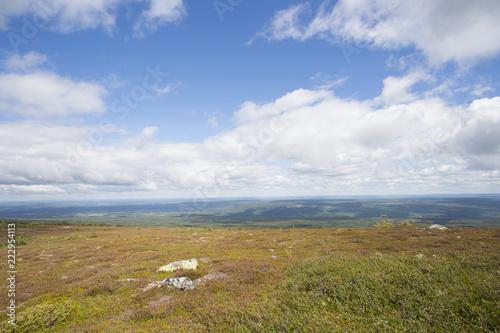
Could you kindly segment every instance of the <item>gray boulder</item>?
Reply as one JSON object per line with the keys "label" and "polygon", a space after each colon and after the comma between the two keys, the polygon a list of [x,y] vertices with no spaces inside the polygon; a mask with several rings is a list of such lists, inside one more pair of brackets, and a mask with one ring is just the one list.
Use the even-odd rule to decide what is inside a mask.
{"label": "gray boulder", "polygon": [[171,288],[175,288],[182,291],[190,290],[195,288],[195,285],[190,278],[186,277],[177,277],[173,278],[167,278],[161,281],[155,281],[149,284],[144,288],[141,290],[146,291],[152,288],[159,288],[167,286],[167,287]]}

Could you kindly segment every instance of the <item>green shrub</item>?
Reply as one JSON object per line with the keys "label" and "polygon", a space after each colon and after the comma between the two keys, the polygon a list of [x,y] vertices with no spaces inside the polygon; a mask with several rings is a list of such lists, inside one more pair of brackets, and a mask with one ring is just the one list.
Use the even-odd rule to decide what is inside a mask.
{"label": "green shrub", "polygon": [[404,256],[346,257],[342,258],[330,257],[306,260],[288,267],[285,278],[271,297],[264,302],[237,309],[223,310],[213,307],[204,315],[204,325],[211,331],[250,332],[498,332],[500,325],[500,280],[497,267],[500,257],[496,255],[480,256],[462,254],[453,259],[421,258]]}
{"label": "green shrub", "polygon": [[407,220],[403,220],[399,222],[399,226],[402,227],[408,227],[413,226],[414,220],[409,219]]}
{"label": "green shrub", "polygon": [[28,244],[27,243],[27,241],[24,236],[20,236],[16,237],[16,246],[20,246]]}
{"label": "green shrub", "polygon": [[497,272],[499,255],[491,255],[485,258],[468,255],[462,255],[452,261],[432,258],[422,259],[401,256],[391,257],[335,258],[330,257],[305,261],[290,267],[287,272],[288,276],[278,289],[278,295],[280,302],[274,322],[269,323],[268,331],[335,331],[336,325],[340,331],[362,331],[366,332],[389,331],[393,332],[406,331],[474,332],[479,331],[497,331],[500,327],[500,281]]}
{"label": "green shrub", "polygon": [[19,310],[16,320],[16,326],[13,326],[6,321],[0,325],[0,330],[7,332],[43,332],[61,323],[67,319],[75,309],[73,302],[69,301],[65,301],[60,303],[43,303],[24,309]]}
{"label": "green shrub", "polygon": [[79,238],[79,235],[75,232],[74,234],[66,238],[68,240],[74,240]]}
{"label": "green shrub", "polygon": [[[16,236],[15,239],[15,244],[16,246],[20,246],[27,245],[27,241],[25,237],[23,236]],[[9,244],[8,240],[5,241],[0,243],[0,247],[7,247]]]}
{"label": "green shrub", "polygon": [[385,214],[381,216],[381,221],[373,225],[376,227],[384,227],[382,228],[394,227],[393,221],[389,219],[388,219],[386,214]]}

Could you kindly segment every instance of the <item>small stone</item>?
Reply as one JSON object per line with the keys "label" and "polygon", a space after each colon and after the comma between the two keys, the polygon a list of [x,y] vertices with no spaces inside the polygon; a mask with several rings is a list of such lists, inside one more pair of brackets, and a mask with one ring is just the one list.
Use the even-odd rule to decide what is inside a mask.
{"label": "small stone", "polygon": [[272,255],[271,258],[273,259],[277,259],[278,257],[274,255]]}
{"label": "small stone", "polygon": [[206,275],[201,278],[196,279],[194,282],[195,284],[199,284],[204,285],[206,281],[217,279],[222,279],[229,278],[229,275],[226,274],[222,272],[214,272]]}
{"label": "small stone", "polygon": [[119,279],[118,281],[123,282],[131,282],[140,281],[140,279],[134,278],[127,278],[123,279]]}

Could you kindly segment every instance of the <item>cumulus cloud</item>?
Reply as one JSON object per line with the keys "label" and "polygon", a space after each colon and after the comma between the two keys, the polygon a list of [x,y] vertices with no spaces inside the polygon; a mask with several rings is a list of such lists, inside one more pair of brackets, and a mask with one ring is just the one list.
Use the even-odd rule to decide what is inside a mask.
{"label": "cumulus cloud", "polygon": [[51,117],[60,117],[78,114],[101,113],[105,111],[105,104],[102,98],[106,94],[106,90],[99,84],[90,82],[78,81],[63,77],[51,72],[43,71],[38,71],[30,73],[0,73],[0,112],[6,114],[13,114],[28,117],[44,118]]}
{"label": "cumulus cloud", "polygon": [[281,40],[289,38],[305,40],[315,37],[338,43],[344,42],[395,50],[407,47],[414,47],[425,55],[432,64],[440,64],[451,60],[459,62],[476,60],[478,58],[496,56],[500,51],[500,2],[492,0],[469,1],[465,0],[407,1],[379,0],[360,0],[354,1],[340,0],[332,6],[327,2],[323,3],[309,21],[298,19],[303,15],[307,15],[311,9],[309,3],[301,4],[277,12],[270,22],[256,37],[271,40]]}
{"label": "cumulus cloud", "polygon": [[488,98],[478,99],[471,103],[467,111],[473,114],[464,124],[460,131],[455,137],[453,142],[456,153],[464,156],[468,161],[467,165],[468,169],[491,170],[500,170],[500,133],[497,128],[500,128],[500,97],[495,97],[490,99]]}
{"label": "cumulus cloud", "polygon": [[[19,0],[15,1],[0,1],[0,30],[7,30],[10,21],[15,17],[26,15],[37,25],[65,33],[96,28],[101,28],[110,34],[116,29],[116,21],[120,6],[125,5],[131,1],[125,0]],[[153,32],[165,24],[176,22],[184,17],[186,13],[183,0],[147,0],[148,8],[144,10],[137,20],[135,27],[135,35],[141,37],[146,32]],[[137,3],[143,0],[132,0]]]}
{"label": "cumulus cloud", "polygon": [[13,54],[3,62],[5,72],[0,73],[0,113],[11,116],[15,115],[30,118],[42,118],[63,117],[80,114],[98,114],[107,110],[103,98],[107,92],[99,83],[80,81],[58,75],[53,72],[40,69],[40,65],[47,61],[47,55],[31,52],[23,55]]}
{"label": "cumulus cloud", "polygon": [[[92,192],[112,191],[170,191],[177,194],[193,190],[203,196],[273,193],[304,193],[304,189],[327,194],[352,193],[397,193],[442,192],[488,190],[487,186],[499,186],[500,137],[498,133],[500,97],[478,99],[466,106],[451,106],[439,98],[420,96],[404,102],[380,106],[377,99],[361,101],[340,98],[331,91],[298,89],[268,103],[245,102],[234,114],[235,127],[198,143],[174,143],[157,141],[156,136],[159,128],[145,127],[139,134],[111,143],[93,142],[90,127],[51,125],[30,122],[0,123],[0,183],[4,192],[28,191],[28,186],[54,186],[53,190]],[[32,187],[41,191],[46,187]]]}

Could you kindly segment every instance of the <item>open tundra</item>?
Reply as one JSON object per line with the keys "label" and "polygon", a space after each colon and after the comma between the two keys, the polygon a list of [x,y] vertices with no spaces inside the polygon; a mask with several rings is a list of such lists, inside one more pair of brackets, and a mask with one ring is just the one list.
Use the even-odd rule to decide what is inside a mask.
{"label": "open tundra", "polygon": [[[26,239],[26,244],[17,248],[17,326],[8,325],[6,310],[1,313],[1,330],[8,332],[183,332],[272,332],[295,331],[325,332],[437,331],[492,332],[500,330],[500,229],[451,228],[438,230],[421,227],[305,229],[228,231],[209,228],[149,228],[102,226],[57,226],[43,225],[22,228],[18,223],[18,236]],[[193,281],[204,281],[182,291],[165,285],[143,291],[150,283],[174,277],[185,277]],[[197,257],[197,269],[163,273],[156,270],[164,264]],[[7,304],[7,291],[5,283],[0,291],[0,304]],[[197,280],[207,276],[215,278]]]}

